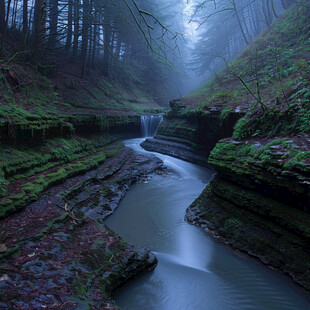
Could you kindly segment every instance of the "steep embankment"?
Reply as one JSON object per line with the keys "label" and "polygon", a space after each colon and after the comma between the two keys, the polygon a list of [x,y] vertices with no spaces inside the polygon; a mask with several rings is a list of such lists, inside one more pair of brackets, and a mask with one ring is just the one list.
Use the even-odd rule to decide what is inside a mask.
{"label": "steep embankment", "polygon": [[[310,234],[310,100],[310,63],[309,52],[310,26],[307,21],[310,17],[310,4],[306,4],[290,9],[267,31],[254,42],[226,69],[190,96],[180,101],[184,108],[179,110],[179,114],[188,115],[203,115],[202,118],[212,115],[217,119],[219,127],[205,118],[203,147],[207,150],[209,145],[214,145],[214,137],[218,137],[222,127],[221,120],[237,110],[245,113],[223,140],[219,141],[211,152],[208,161],[216,170],[217,175],[187,211],[187,219],[194,224],[213,230],[215,234],[220,235],[233,246],[260,258],[264,262],[283,271],[308,290],[310,289],[310,255],[309,240]],[[167,135],[164,140],[184,139],[194,141],[197,134],[198,121],[189,122],[189,118],[182,122],[179,116],[166,120],[157,133]],[[205,137],[214,130],[213,137]],[[193,112],[188,111],[195,107]]]}

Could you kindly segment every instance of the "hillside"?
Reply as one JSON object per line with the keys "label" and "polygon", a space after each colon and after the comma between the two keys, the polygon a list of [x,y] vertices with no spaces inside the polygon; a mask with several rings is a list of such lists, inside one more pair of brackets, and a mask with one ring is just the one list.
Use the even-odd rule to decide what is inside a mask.
{"label": "hillside", "polygon": [[248,109],[262,104],[269,107],[281,105],[285,107],[290,103],[299,99],[304,101],[309,99],[309,72],[310,50],[309,44],[310,36],[310,26],[308,22],[309,14],[309,7],[306,3],[304,6],[296,7],[285,12],[280,19],[276,20],[270,29],[267,29],[234,60],[230,64],[226,63],[227,67],[215,75],[215,77],[204,84],[201,87],[184,98],[184,103],[190,107],[195,108],[201,111],[205,111],[213,107],[217,107],[226,113],[239,107]]}
{"label": "hillside", "polygon": [[7,57],[8,60],[1,61],[0,66],[1,71],[0,90],[0,102],[1,114],[3,118],[8,116],[12,117],[26,115],[29,111],[33,116],[64,115],[72,113],[111,113],[121,111],[124,113],[146,113],[160,108],[148,94],[143,91],[143,83],[139,79],[139,68],[128,70],[128,68],[121,74],[117,73],[117,78],[112,79],[106,77],[98,70],[94,67],[90,68],[91,73],[83,79],[79,71],[79,65],[73,63],[69,60],[65,61],[60,58],[49,59],[42,65],[33,59],[31,52],[12,52]]}

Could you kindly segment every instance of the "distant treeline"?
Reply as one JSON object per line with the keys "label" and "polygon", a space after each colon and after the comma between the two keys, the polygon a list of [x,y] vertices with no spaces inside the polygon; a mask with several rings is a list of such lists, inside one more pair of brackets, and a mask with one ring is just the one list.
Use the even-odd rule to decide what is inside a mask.
{"label": "distant treeline", "polygon": [[152,63],[155,55],[164,59],[163,49],[167,46],[165,40],[172,35],[169,31],[153,14],[154,1],[132,0],[0,0],[0,60],[4,56],[8,34],[16,34],[13,38],[22,43],[22,50],[31,51],[37,61],[42,61],[48,55],[58,55],[79,64],[81,68],[81,75],[85,76],[88,66],[94,66],[109,78],[113,74],[114,69],[132,60],[141,66]]}
{"label": "distant treeline", "polygon": [[195,46],[194,57],[192,64],[201,74],[207,71],[214,74],[218,71],[219,67],[224,65],[223,57],[227,62],[231,60],[259,35],[263,30],[270,26],[273,21],[278,18],[280,14],[292,4],[302,4],[304,0],[210,0],[204,1],[200,0],[193,18],[200,28],[200,38]]}

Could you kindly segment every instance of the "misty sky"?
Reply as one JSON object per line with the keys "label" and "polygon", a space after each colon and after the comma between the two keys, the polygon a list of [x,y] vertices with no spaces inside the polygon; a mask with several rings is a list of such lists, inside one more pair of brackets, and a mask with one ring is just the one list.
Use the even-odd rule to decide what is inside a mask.
{"label": "misty sky", "polygon": [[194,22],[193,21],[189,22],[194,12],[194,5],[197,4],[197,1],[193,0],[183,0],[184,5],[183,16],[184,25],[185,29],[186,38],[194,42],[197,41],[197,33],[198,23]]}

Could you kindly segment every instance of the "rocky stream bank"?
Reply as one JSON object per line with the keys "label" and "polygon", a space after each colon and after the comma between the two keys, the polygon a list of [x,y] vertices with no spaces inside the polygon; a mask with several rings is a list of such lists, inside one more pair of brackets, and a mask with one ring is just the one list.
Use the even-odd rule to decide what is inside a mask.
{"label": "rocky stream bank", "polygon": [[20,212],[11,215],[2,220],[0,236],[1,240],[1,296],[0,309],[118,309],[110,299],[115,289],[137,274],[155,267],[157,262],[156,257],[146,249],[127,244],[117,235],[103,224],[103,220],[114,211],[132,182],[137,182],[146,178],[151,173],[156,172],[160,173],[162,169],[162,164],[158,158],[136,154],[131,150],[122,146],[117,155],[108,159],[96,169],[81,175],[69,178],[62,184],[51,187],[40,196],[38,200],[28,205]]}
{"label": "rocky stream bank", "polygon": [[[113,142],[124,134],[120,131],[93,136],[74,136],[41,140],[34,144],[28,142],[21,146],[13,143],[2,149],[3,154],[1,164],[2,182],[0,203],[1,208],[0,249],[0,280],[1,294],[0,309],[118,309],[112,299],[114,290],[131,278],[142,272],[153,269],[157,263],[156,257],[147,249],[128,244],[103,224],[103,220],[113,212],[129,188],[131,183],[144,180],[152,173],[161,173],[163,169],[162,162],[154,156],[137,154],[119,142]],[[120,117],[125,127],[130,124],[129,117]],[[133,127],[125,135],[135,134],[137,128]],[[96,123],[87,122],[83,126],[97,127]],[[101,128],[106,128],[109,123],[104,123]]]}

